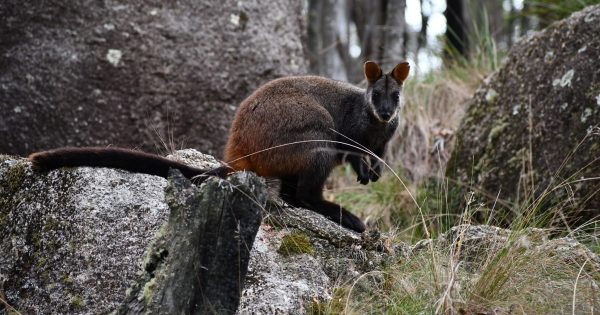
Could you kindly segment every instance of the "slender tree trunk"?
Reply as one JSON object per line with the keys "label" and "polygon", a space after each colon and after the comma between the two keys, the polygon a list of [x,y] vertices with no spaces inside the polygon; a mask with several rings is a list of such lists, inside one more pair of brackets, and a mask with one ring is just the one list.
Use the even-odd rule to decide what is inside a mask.
{"label": "slender tree trunk", "polygon": [[384,71],[389,71],[398,63],[405,58],[404,45],[404,36],[406,28],[405,17],[404,13],[406,6],[406,0],[389,0],[384,2],[385,6],[385,22],[382,28],[382,51],[379,61]]}
{"label": "slender tree trunk", "polygon": [[[307,44],[312,72],[334,78],[356,82],[362,80],[362,63],[367,60],[375,60],[387,70],[391,70],[394,65],[405,58],[405,52],[404,39],[406,30],[404,15],[406,4],[406,0],[308,0],[308,39]],[[361,52],[360,56],[355,58],[350,55],[350,34],[351,26],[355,26]]]}
{"label": "slender tree trunk", "polygon": [[520,11],[522,12],[520,20],[520,24],[521,34],[526,34],[527,31],[533,29],[533,24],[531,19],[531,15],[526,13],[531,12],[531,5],[528,1],[524,1],[522,10]]}
{"label": "slender tree trunk", "polygon": [[421,8],[421,25],[422,25],[417,38],[417,49],[416,53],[418,54],[419,50],[427,46],[427,42],[428,26],[429,15],[427,15],[423,9],[424,4],[424,0],[420,0]]}
{"label": "slender tree trunk", "polygon": [[509,16],[507,24],[507,48],[509,48],[513,46],[514,40],[519,34],[518,35],[517,22],[517,12],[515,7],[514,0],[510,0],[509,3],[510,3],[510,7]]}
{"label": "slender tree trunk", "polygon": [[447,0],[447,7],[445,13],[444,12],[447,21],[446,40],[446,45],[444,55],[446,63],[454,60],[456,56],[468,57],[469,45],[466,24],[466,13],[465,0]]}
{"label": "slender tree trunk", "polygon": [[335,0],[310,0],[308,11],[308,47],[311,72],[340,80],[347,80],[346,70],[337,48],[340,37],[340,27],[338,9],[339,1]]}

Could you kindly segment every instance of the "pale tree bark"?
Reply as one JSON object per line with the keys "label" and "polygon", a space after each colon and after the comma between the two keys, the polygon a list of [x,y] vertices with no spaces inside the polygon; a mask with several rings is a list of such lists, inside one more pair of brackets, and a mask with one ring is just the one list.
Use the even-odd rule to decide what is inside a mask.
{"label": "pale tree bark", "polygon": [[308,47],[310,66],[312,72],[339,80],[347,80],[346,70],[337,48],[343,29],[339,28],[340,24],[339,5],[343,0],[310,0],[308,11]]}
{"label": "pale tree bark", "polygon": [[386,1],[385,18],[381,31],[382,33],[382,41],[381,45],[383,48],[379,60],[380,64],[385,71],[391,70],[394,66],[405,58],[404,43],[404,36],[406,29],[405,17],[404,14],[406,6],[406,0],[392,0],[390,1]]}
{"label": "pale tree bark", "polygon": [[[361,0],[309,0],[308,19],[308,49],[311,60],[311,70],[315,73],[335,78],[345,78],[353,83],[363,80],[362,66],[365,60],[375,60],[386,70],[390,70],[396,64],[405,58],[404,38],[406,29],[404,15],[406,4],[405,0],[377,0],[373,1]],[[355,26],[358,42],[356,43],[361,49],[361,54],[357,57],[350,56],[349,50],[352,43],[349,41],[351,26]],[[342,70],[337,70],[331,67],[342,67]]]}

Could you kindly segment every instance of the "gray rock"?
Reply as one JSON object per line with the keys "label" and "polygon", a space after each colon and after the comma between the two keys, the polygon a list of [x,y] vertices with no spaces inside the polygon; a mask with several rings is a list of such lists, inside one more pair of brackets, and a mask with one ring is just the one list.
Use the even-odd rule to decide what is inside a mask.
{"label": "gray rock", "polygon": [[[160,177],[104,168],[77,168],[56,170],[45,174],[32,174],[29,162],[23,159],[0,156],[0,253],[7,253],[0,256],[0,292],[4,292],[9,302],[17,302],[13,306],[28,313],[43,313],[51,308],[57,313],[106,313],[116,308],[124,298],[126,291],[139,271],[146,248],[168,216],[169,209],[165,201],[166,180]],[[195,160],[209,164],[214,157],[198,155]],[[187,150],[182,152],[182,158],[186,157]]]}
{"label": "gray rock", "polygon": [[325,273],[317,258],[307,253],[300,253],[286,257],[277,252],[285,232],[275,230],[263,227],[258,234],[251,255],[251,262],[247,279],[247,283],[241,299],[239,314],[288,314],[292,313],[303,314],[307,312],[307,308],[312,300],[327,301],[331,299],[331,280]]}
{"label": "gray rock", "polygon": [[31,314],[52,313],[107,313],[116,308],[124,297],[125,292],[141,266],[141,260],[148,245],[168,215],[168,208],[164,200],[165,179],[159,177],[141,174],[131,174],[123,171],[103,168],[83,168],[56,170],[42,175],[34,175],[27,161],[8,159],[0,164],[0,273],[5,281],[0,289],[5,293],[8,303],[22,312]]}
{"label": "gray rock", "polygon": [[[300,208],[290,208],[273,201],[269,214],[259,232],[254,244],[245,288],[240,303],[239,314],[307,314],[315,305],[328,303],[334,294],[333,289],[343,283],[350,283],[366,273],[376,270],[382,270],[387,266],[397,263],[408,257],[408,246],[401,244],[393,244],[391,240],[376,233],[360,235],[352,231],[345,229],[313,211]],[[366,277],[363,281],[357,281],[359,290],[364,286],[372,286],[383,279]]]}
{"label": "gray rock", "polygon": [[561,259],[570,264],[582,265],[586,261],[591,266],[595,273],[600,273],[600,259],[598,255],[572,237],[552,238],[552,230],[533,228],[528,228],[521,231],[515,231],[487,225],[459,225],[453,227],[447,232],[435,240],[427,239],[419,242],[410,248],[411,254],[430,249],[430,244],[438,249],[444,249],[461,247],[459,260],[476,268],[481,266],[488,259],[499,253],[503,249],[519,250],[523,256],[528,255],[534,256],[539,253],[543,253],[556,259]]}
{"label": "gray rock", "polygon": [[305,73],[306,65],[300,37],[303,33],[302,2],[293,0],[209,1],[183,1],[171,2],[134,0],[124,3],[117,1],[29,1],[8,0],[0,2],[0,91],[0,152],[23,155],[35,151],[63,146],[112,145],[135,147],[154,152],[185,145],[220,156],[230,123],[240,101],[261,84],[281,76]]}
{"label": "gray rock", "polygon": [[[177,170],[170,170],[166,192],[166,200],[170,209],[168,222],[164,224],[145,255],[143,269],[134,285],[128,292],[125,301],[117,314],[174,314],[178,313],[193,314],[235,314],[240,300],[240,292],[243,287],[253,242],[262,220],[261,213],[266,201],[266,191],[264,181],[252,173],[235,173],[226,180],[218,178],[209,178],[201,188],[194,185]],[[248,202],[248,196],[252,196],[253,202]]]}
{"label": "gray rock", "polygon": [[[512,216],[505,205],[509,203],[530,204],[534,198],[545,195],[540,208],[545,210],[555,205],[562,210],[565,218],[580,222],[600,214],[600,181],[592,179],[600,176],[600,162],[597,158],[600,154],[600,59],[600,5],[589,7],[522,40],[512,48],[503,67],[488,78],[476,93],[458,132],[457,144],[448,165],[447,175],[466,185],[472,185],[484,193],[479,194],[484,203],[491,206],[499,198],[496,203],[497,217]],[[551,213],[550,220],[560,221],[564,218],[552,217],[559,214]]]}
{"label": "gray rock", "polygon": [[197,168],[204,169],[216,168],[222,165],[221,163],[211,155],[202,154],[202,153],[194,149],[185,149],[176,151],[174,154],[167,155],[167,158],[175,160]]}

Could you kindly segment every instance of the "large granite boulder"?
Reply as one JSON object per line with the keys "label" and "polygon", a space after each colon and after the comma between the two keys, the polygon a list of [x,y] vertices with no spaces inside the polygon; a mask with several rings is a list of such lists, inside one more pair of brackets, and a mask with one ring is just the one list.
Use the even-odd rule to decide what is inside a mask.
{"label": "large granite boulder", "polygon": [[301,40],[303,29],[302,2],[290,0],[214,1],[69,1],[30,1],[9,0],[0,2],[0,111],[0,152],[23,155],[39,150],[64,146],[113,145],[141,148],[151,152],[164,151],[185,145],[219,156],[224,145],[231,120],[240,101],[261,84],[276,77],[306,72],[306,67]]}
{"label": "large granite boulder", "polygon": [[489,77],[475,94],[458,133],[457,143],[447,169],[448,177],[458,180],[459,185],[473,188],[490,208],[495,204],[496,218],[509,218],[513,215],[501,209],[514,208],[539,210],[551,220],[567,221],[588,219],[600,214],[600,158],[600,35],[600,5],[589,7],[541,31],[523,39],[512,48],[503,67]]}

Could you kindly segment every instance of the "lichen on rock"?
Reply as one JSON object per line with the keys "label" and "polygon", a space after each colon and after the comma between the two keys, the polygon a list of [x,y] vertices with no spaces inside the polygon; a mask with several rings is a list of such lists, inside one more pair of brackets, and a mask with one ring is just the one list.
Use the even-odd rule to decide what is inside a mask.
{"label": "lichen on rock", "polygon": [[[214,178],[197,188],[181,176],[172,178],[169,182],[159,177],[103,168],[67,168],[44,173],[34,173],[25,159],[8,158],[0,163],[0,200],[6,208],[0,208],[0,252],[9,254],[0,256],[0,287],[10,305],[22,313],[33,313],[52,308],[58,313],[86,314],[111,312],[122,304],[126,296],[145,305],[152,305],[167,297],[161,289],[160,280],[177,273],[161,269],[170,258],[172,262],[201,261],[186,251],[176,254],[172,249],[174,245],[187,243],[186,238],[172,240],[173,230],[166,227],[167,216],[189,218],[190,225],[197,216],[189,214],[187,205],[208,202],[211,197],[243,191],[234,198],[262,207],[265,201],[264,186],[257,177],[248,173],[238,173],[224,180]],[[411,261],[420,255],[430,255],[429,250],[446,251],[460,245],[460,267],[478,274],[489,258],[504,252],[522,254],[520,263],[527,263],[540,257],[562,260],[600,269],[600,259],[583,245],[569,237],[553,239],[545,230],[512,231],[488,226],[458,226],[437,239],[422,241],[413,246],[408,246],[376,231],[369,231],[361,235],[346,229],[313,211],[290,207],[278,200],[271,200],[264,213],[267,218],[259,229],[251,249],[248,271],[238,310],[238,314],[260,314],[264,313],[301,314],[326,310],[343,310],[350,293],[359,294],[387,284],[386,271]],[[202,164],[213,161],[196,152],[186,151],[183,155]],[[238,239],[239,231],[229,227],[224,233]],[[183,264],[199,269],[205,264]],[[191,278],[177,283],[196,283]],[[568,282],[554,281],[562,286]]]}
{"label": "lichen on rock", "polygon": [[[408,245],[390,240],[388,236],[377,233],[365,233],[361,235],[348,230],[312,211],[300,208],[293,208],[277,201],[271,201],[267,221],[271,224],[263,224],[254,243],[246,285],[238,313],[245,314],[280,313],[287,314],[304,314],[332,301],[339,284],[355,280],[365,273],[382,269],[408,258]],[[367,282],[366,287],[376,284]]]}
{"label": "lichen on rock", "polygon": [[117,306],[136,272],[145,248],[165,217],[167,208],[161,199],[166,181],[154,176],[128,173],[123,171],[100,168],[61,169],[44,174],[33,173],[27,160],[4,160],[0,166],[0,239],[0,252],[8,254],[0,256],[0,273],[8,278],[3,287],[9,303],[21,311],[27,313],[50,309],[63,313],[109,312]]}
{"label": "lichen on rock", "polygon": [[[281,76],[306,73],[307,64],[301,39],[304,33],[302,2],[290,0],[269,1],[268,5],[259,1],[208,1],[174,2],[169,5],[139,0],[131,0],[122,5],[102,2],[70,2],[67,10],[63,2],[44,3],[37,1],[2,0],[0,6],[1,18],[3,67],[0,73],[0,110],[3,126],[0,130],[0,153],[27,154],[33,151],[63,146],[114,145],[139,148],[155,153],[159,140],[182,140],[185,144],[213,154],[220,153],[226,141],[228,128],[239,103],[262,84]],[[167,143],[174,147],[180,143]]]}

